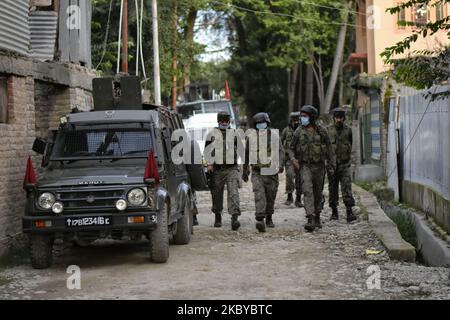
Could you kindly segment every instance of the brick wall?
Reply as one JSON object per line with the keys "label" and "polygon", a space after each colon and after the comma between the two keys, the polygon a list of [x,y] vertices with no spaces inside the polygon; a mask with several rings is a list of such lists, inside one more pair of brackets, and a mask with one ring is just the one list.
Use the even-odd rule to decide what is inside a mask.
{"label": "brick wall", "polygon": [[[70,112],[71,108],[77,106],[83,110],[90,110],[93,106],[92,95],[88,87],[93,75],[83,69],[74,69],[56,64],[51,65],[60,68],[61,77],[48,77],[41,70],[33,76],[27,73],[32,65],[29,61],[16,59],[11,63],[0,63],[0,72],[8,77],[7,83],[8,109],[8,123],[0,123],[0,256],[6,253],[11,244],[21,234],[21,219],[24,213],[25,195],[22,186],[27,157],[32,156],[35,169],[39,172],[41,157],[31,150],[35,137],[47,138],[48,129],[58,129],[60,118]],[[74,83],[69,83],[65,80],[70,79],[69,74],[78,80]],[[12,58],[0,55],[0,62]],[[38,65],[40,69],[43,65],[51,71],[50,64]],[[18,67],[29,63],[21,69]]]}
{"label": "brick wall", "polygon": [[14,237],[21,233],[21,217],[23,213],[25,198],[22,188],[23,177],[27,158],[30,153],[31,147],[35,137],[34,104],[34,97],[33,78],[29,77],[8,76],[8,108],[9,118],[7,123],[0,124],[0,255],[4,252]]}
{"label": "brick wall", "polygon": [[57,129],[59,123],[59,119],[70,111],[70,99],[69,88],[65,86],[47,83],[40,81],[35,81],[34,89],[36,112],[36,134],[42,138],[46,138],[49,129]]}

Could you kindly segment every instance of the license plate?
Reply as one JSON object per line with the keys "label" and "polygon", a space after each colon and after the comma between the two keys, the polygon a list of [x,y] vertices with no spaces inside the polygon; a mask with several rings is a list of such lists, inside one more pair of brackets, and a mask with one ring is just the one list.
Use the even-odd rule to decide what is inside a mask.
{"label": "license plate", "polygon": [[111,217],[101,216],[97,216],[93,217],[82,217],[76,218],[70,217],[72,218],[66,218],[66,226],[69,227],[74,227],[95,226],[106,226],[111,225]]}

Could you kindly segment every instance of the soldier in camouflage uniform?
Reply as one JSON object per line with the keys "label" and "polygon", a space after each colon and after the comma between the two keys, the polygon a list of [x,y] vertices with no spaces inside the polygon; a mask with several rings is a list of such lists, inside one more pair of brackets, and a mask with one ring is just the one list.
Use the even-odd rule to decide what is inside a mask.
{"label": "soldier in camouflage uniform", "polygon": [[311,232],[316,228],[322,228],[320,216],[323,206],[323,191],[325,172],[326,166],[330,173],[334,171],[335,160],[327,130],[315,122],[318,116],[318,112],[316,108],[307,105],[301,108],[301,125],[295,132],[288,152],[291,160],[296,170],[299,170],[302,178],[302,190],[304,194],[304,205],[307,218],[307,222],[304,227],[306,231]]}
{"label": "soldier in camouflage uniform", "polygon": [[[265,232],[266,226],[270,228],[274,228],[272,217],[274,213],[274,206],[279,183],[279,179],[278,174],[283,172],[283,168],[282,164],[284,160],[284,150],[280,142],[279,149],[275,151],[279,153],[279,157],[280,165],[278,170],[275,174],[269,175],[264,175],[262,171],[263,168],[269,168],[271,164],[265,164],[257,163],[251,165],[251,179],[255,201],[255,209],[256,227],[259,232]],[[260,112],[254,115],[253,120],[256,129],[259,133],[268,135],[267,144],[267,154],[270,159],[273,151],[271,149],[271,132],[269,128],[270,123],[270,119],[267,113]],[[245,163],[243,167],[243,174],[242,178],[244,182],[248,182],[248,177],[250,172],[249,163],[249,141],[247,138],[246,145],[246,152]],[[258,148],[258,160],[259,158],[259,139],[257,144]]]}
{"label": "soldier in camouflage uniform", "polygon": [[356,204],[352,194],[350,166],[352,145],[352,129],[345,124],[345,110],[341,108],[335,108],[333,111],[333,116],[335,123],[328,128],[330,138],[336,158],[336,170],[334,173],[328,172],[329,188],[329,205],[332,210],[331,220],[339,220],[337,205],[338,207],[339,193],[339,184],[340,182],[343,201],[347,209],[347,223],[356,220],[357,218],[352,211],[352,207]]}
{"label": "soldier in camouflage uniform", "polygon": [[[236,139],[234,139],[234,159],[233,163],[226,163],[226,154],[227,146],[226,133],[227,129],[230,129],[230,115],[225,112],[220,112],[217,117],[218,121],[218,128],[221,132],[223,137],[223,164],[214,163],[208,164],[207,170],[212,174],[213,186],[211,192],[213,205],[212,210],[215,215],[215,220],[214,227],[220,228],[222,224],[223,198],[224,189],[226,184],[227,190],[227,200],[228,212],[231,216],[231,228],[235,231],[239,229],[240,225],[238,218],[241,214],[238,188],[239,186],[239,169],[237,161],[237,150]],[[212,142],[211,137],[206,139],[205,149]]]}
{"label": "soldier in camouflage uniform", "polygon": [[[295,171],[295,170],[289,158],[287,152],[285,157],[286,183],[286,187],[287,199],[285,204],[289,206],[293,203],[293,194],[294,188],[296,191],[296,196],[295,205],[298,207],[302,207],[301,198],[301,181],[299,173]],[[292,112],[290,115],[290,121],[289,125],[285,128],[283,130],[280,137],[284,150],[287,151],[289,148],[294,132],[297,128],[299,124],[300,118],[300,112]]]}

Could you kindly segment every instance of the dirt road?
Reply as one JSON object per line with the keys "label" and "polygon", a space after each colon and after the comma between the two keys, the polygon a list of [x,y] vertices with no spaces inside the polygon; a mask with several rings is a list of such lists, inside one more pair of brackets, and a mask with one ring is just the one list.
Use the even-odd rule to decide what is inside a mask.
{"label": "dirt road", "polygon": [[[87,248],[69,247],[57,253],[53,267],[46,270],[33,270],[27,263],[0,270],[0,299],[450,299],[450,269],[432,268],[415,264],[390,261],[385,252],[373,255],[366,255],[366,249],[384,250],[382,246],[371,231],[367,222],[360,218],[358,222],[348,225],[343,218],[337,222],[329,222],[330,213],[327,207],[323,215],[324,225],[322,230],[310,234],[303,232],[304,210],[284,205],[284,179],[281,180],[274,219],[276,227],[263,234],[257,233],[254,223],[254,206],[251,184],[245,184],[240,191],[242,208],[241,229],[237,232],[231,231],[229,217],[224,215],[224,225],[221,229],[213,228],[213,216],[210,212],[210,196],[208,192],[198,193],[200,227],[196,227],[192,242],[185,246],[171,246],[169,263],[163,264],[148,263],[148,243],[143,240],[139,242],[101,241]],[[69,275],[65,272],[69,265],[78,265],[81,269],[81,290],[69,290],[65,284]],[[369,276],[367,269],[374,264],[373,270],[380,270],[380,289],[369,289],[367,283]],[[376,273],[368,282],[376,285]]]}

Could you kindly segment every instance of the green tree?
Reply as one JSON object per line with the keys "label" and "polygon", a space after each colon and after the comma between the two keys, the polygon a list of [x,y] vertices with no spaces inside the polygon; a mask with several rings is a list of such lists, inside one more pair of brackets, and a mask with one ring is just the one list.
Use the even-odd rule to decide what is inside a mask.
{"label": "green tree", "polygon": [[[204,47],[194,41],[194,26],[197,16],[197,12],[207,6],[208,2],[204,0],[165,0],[158,2],[158,16],[159,24],[161,89],[164,102],[168,103],[171,93],[172,82],[174,75],[180,80],[177,84],[179,89],[183,87],[183,82],[187,80],[192,65],[196,63],[195,56],[204,51]],[[100,75],[111,76],[115,74],[117,63],[117,56],[118,34],[120,17],[120,0],[93,0],[92,35],[92,49],[93,65]],[[153,89],[153,53],[151,7],[151,0],[145,0],[144,5],[142,30],[143,34],[143,52],[147,79],[144,85],[149,89]],[[137,18],[134,0],[130,0],[128,9],[129,15],[129,74],[134,74],[137,55],[136,49],[137,37]],[[177,17],[177,27],[174,31],[173,19],[176,6]],[[179,63],[177,69],[173,68],[174,53]]]}
{"label": "green tree", "polygon": [[[339,38],[342,24],[347,25],[348,13],[347,2],[326,0],[310,1],[280,0],[276,1],[256,0],[235,0],[226,2],[214,1],[223,5],[217,9],[226,10],[229,15],[230,38],[232,57],[230,73],[234,75],[235,82],[247,105],[248,115],[264,110],[271,112],[276,122],[284,122],[289,112],[294,109],[295,93],[298,86],[299,70],[299,65],[303,63],[313,65],[315,78],[318,89],[317,94],[322,111],[326,112],[325,101],[330,105],[332,100],[335,96],[334,92],[338,72],[342,65],[342,57],[345,46],[343,40],[340,47],[338,39],[345,39],[346,29]],[[334,53],[338,53],[339,59],[333,59]]]}

